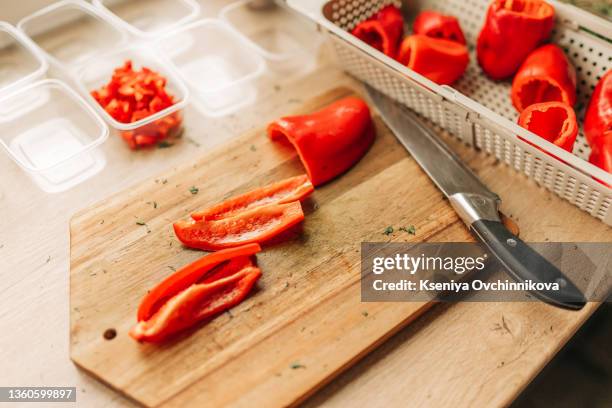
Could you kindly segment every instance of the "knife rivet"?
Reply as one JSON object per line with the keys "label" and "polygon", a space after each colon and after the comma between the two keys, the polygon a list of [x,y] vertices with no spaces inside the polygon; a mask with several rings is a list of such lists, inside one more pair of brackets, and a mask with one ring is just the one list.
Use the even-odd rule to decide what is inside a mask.
{"label": "knife rivet", "polygon": [[559,284],[560,288],[564,288],[567,284],[567,281],[563,278],[558,278],[554,281]]}
{"label": "knife rivet", "polygon": [[511,238],[508,238],[510,239],[506,239],[508,240],[506,241],[509,246],[514,247],[517,245],[517,241],[515,239]]}

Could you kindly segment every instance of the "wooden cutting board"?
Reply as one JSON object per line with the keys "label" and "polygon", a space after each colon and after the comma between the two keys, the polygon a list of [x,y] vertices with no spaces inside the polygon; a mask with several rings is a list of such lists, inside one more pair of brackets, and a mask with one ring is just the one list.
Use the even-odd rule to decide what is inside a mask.
{"label": "wooden cutting board", "polygon": [[[295,231],[282,241],[268,245],[256,256],[263,273],[254,292],[244,302],[212,321],[163,345],[138,344],[126,335],[135,321],[136,309],[145,292],[173,271],[203,255],[200,251],[186,249],[175,239],[171,224],[196,210],[256,187],[304,172],[298,157],[291,147],[269,141],[263,127],[236,139],[193,163],[168,171],[75,215],[71,223],[71,359],[81,368],[132,399],[147,406],[285,406],[298,403],[432,305],[423,303],[360,303],[360,242],[365,241],[472,241],[471,236],[439,192],[377,117],[377,139],[367,155],[348,173],[318,189],[303,205],[306,218],[301,231]],[[333,90],[308,102],[297,113],[311,112],[353,92],[345,88]],[[416,237],[398,230],[399,226],[416,225]],[[387,226],[396,226],[393,235],[382,234]],[[197,195],[190,191],[192,185],[198,189]]]}

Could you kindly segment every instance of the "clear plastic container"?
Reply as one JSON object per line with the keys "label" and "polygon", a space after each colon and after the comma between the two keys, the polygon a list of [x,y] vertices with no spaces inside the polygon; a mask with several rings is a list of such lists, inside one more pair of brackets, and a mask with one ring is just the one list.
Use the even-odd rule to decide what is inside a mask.
{"label": "clear plastic container", "polygon": [[50,60],[69,73],[75,67],[100,54],[123,46],[127,41],[127,34],[110,21],[108,17],[86,2],[78,0],[63,0],[43,8],[21,20],[17,27],[33,40],[47,55]]}
{"label": "clear plastic container", "polygon": [[151,39],[161,34],[193,20],[197,17],[200,11],[200,6],[194,0],[93,0],[93,4],[113,17],[118,24],[131,33],[136,36],[143,39]]}
{"label": "clear plastic container", "polygon": [[[162,133],[170,138],[179,134],[182,128],[182,111],[187,103],[189,96],[189,91],[183,82],[178,78],[177,74],[147,48],[137,47],[139,48],[126,48],[102,55],[86,64],[80,66],[73,74],[79,90],[99,114],[125,139],[131,139],[139,135],[157,136]],[[166,78],[166,91],[174,97],[174,104],[152,115],[132,123],[123,123],[116,120],[102,108],[100,104],[91,96],[91,91],[99,89],[110,81],[114,70],[124,64],[128,60],[132,60],[134,70],[139,70],[144,66],[160,74]],[[171,119],[173,124],[169,129],[167,119]]]}
{"label": "clear plastic container", "polygon": [[31,41],[24,35],[10,24],[0,21],[0,94],[7,93],[18,88],[26,85],[44,77],[48,68],[47,62]]}
{"label": "clear plastic container", "polygon": [[220,13],[220,17],[234,29],[246,37],[260,54],[266,59],[270,70],[285,75],[289,74],[300,75],[314,68],[316,64],[314,55],[322,41],[313,24],[292,10],[280,5],[273,5],[269,7],[255,7],[251,5],[252,0],[240,0],[223,8]]}
{"label": "clear plastic container", "polygon": [[156,43],[156,51],[167,58],[191,89],[194,95],[194,105],[205,115],[215,117],[226,115],[254,102],[257,96],[256,78],[263,74],[266,62],[256,53],[245,39],[225,24],[217,20],[205,19],[193,23],[171,33]]}
{"label": "clear plastic container", "polygon": [[[17,164],[30,175],[42,190],[51,193],[63,191],[91,177],[104,168],[106,162],[103,153],[97,147],[108,138],[108,127],[80,96],[61,81],[46,79],[28,85],[0,98],[0,143]],[[26,105],[14,102],[23,100],[31,101]]]}

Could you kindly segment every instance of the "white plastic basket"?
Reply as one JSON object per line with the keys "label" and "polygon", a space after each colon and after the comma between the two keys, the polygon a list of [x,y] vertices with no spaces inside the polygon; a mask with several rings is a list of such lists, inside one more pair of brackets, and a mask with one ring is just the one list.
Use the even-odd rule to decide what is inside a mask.
{"label": "white plastic basket", "polygon": [[[387,4],[402,5],[400,0],[287,0],[290,6],[314,20],[328,36],[342,67],[350,73],[404,104],[472,146],[495,155],[499,159],[608,225],[612,225],[612,189],[599,181],[612,185],[612,175],[587,162],[590,149],[581,133],[578,138],[572,154],[516,125],[518,114],[512,106],[510,98],[510,81],[496,82],[489,79],[480,71],[474,50],[477,36],[483,24],[489,0],[411,0],[402,6],[412,19],[420,10],[436,10],[459,18],[471,51],[470,65],[463,78],[452,87],[439,85],[414,72],[354,37],[348,31]],[[581,120],[590,95],[598,80],[612,65],[611,23],[572,6],[548,0],[555,7],[557,19],[552,40],[563,48],[577,69],[578,79],[578,99],[576,107],[578,116]],[[556,158],[525,142],[521,138],[553,154]]]}

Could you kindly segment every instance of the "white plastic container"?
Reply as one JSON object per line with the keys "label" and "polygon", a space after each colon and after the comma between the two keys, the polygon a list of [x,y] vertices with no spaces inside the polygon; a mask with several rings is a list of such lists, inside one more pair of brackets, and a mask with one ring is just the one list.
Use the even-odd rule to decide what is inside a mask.
{"label": "white plastic container", "polygon": [[171,63],[191,89],[194,96],[194,105],[207,116],[216,117],[232,113],[254,102],[257,96],[256,78],[263,74],[266,63],[245,39],[225,24],[217,20],[205,19],[193,23],[169,34],[156,43],[155,49]]}
{"label": "white plastic container", "polygon": [[[162,122],[170,115],[174,115],[180,123],[169,132],[173,135],[180,133],[182,126],[182,111],[188,102],[189,92],[187,88],[177,76],[177,74],[147,48],[137,47],[135,48],[126,48],[109,53],[100,55],[79,67],[73,72],[73,76],[81,93],[96,111],[111,127],[119,132],[121,136],[126,136],[140,133],[147,134],[158,132],[161,128],[167,126]],[[126,60],[132,60],[134,70],[139,70],[144,66],[160,74],[166,78],[166,91],[174,97],[174,104],[152,115],[132,123],[123,123],[116,120],[102,108],[100,104],[91,96],[91,91],[99,89],[110,81],[115,68],[122,66]]]}
{"label": "white plastic container", "polygon": [[[510,101],[510,81],[492,81],[483,74],[476,61],[476,55],[472,51],[470,64],[464,76],[452,87],[438,85],[371,47],[350,34],[350,30],[386,5],[408,5],[410,17],[422,10],[432,10],[457,17],[465,34],[469,46],[472,50],[484,21],[489,1],[479,0],[412,0],[408,2],[397,0],[287,0],[290,6],[315,21],[328,37],[342,68],[437,124],[468,144],[494,155],[500,160],[608,225],[612,225],[612,187],[612,175],[588,162],[590,150],[582,134],[578,136],[572,154],[521,127],[516,122],[518,115]],[[612,52],[610,22],[569,5],[552,0],[546,0],[555,7],[556,22],[551,41],[563,48],[577,70],[577,116],[582,119],[583,109],[598,80],[610,67]]]}
{"label": "white plastic container", "polygon": [[[57,80],[45,79],[18,89],[11,93],[0,97],[0,144],[20,167],[29,174],[42,190],[51,193],[63,191],[72,187],[91,177],[104,168],[105,160],[103,153],[97,147],[108,138],[108,128],[98,115],[85,102],[81,97],[62,82]],[[30,101],[25,105],[14,101]]]}
{"label": "white plastic container", "polygon": [[114,24],[101,12],[86,2],[78,0],[63,0],[43,8],[21,20],[17,26],[40,47],[51,61],[56,64],[66,72],[70,72],[77,66],[84,63],[100,54],[122,47],[127,41],[128,35]]}
{"label": "white plastic container", "polygon": [[220,13],[220,18],[227,22],[232,28],[248,38],[259,54],[266,59],[269,70],[285,75],[297,76],[311,70],[316,66],[315,54],[322,41],[321,37],[317,32],[314,24],[292,10],[286,7],[279,5],[268,7],[250,7],[251,0],[240,0],[223,8]]}
{"label": "white plastic container", "polygon": [[7,93],[40,79],[44,77],[48,68],[48,64],[36,47],[26,36],[11,25],[5,22],[0,22],[0,94]]}
{"label": "white plastic container", "polygon": [[200,8],[199,4],[192,0],[93,0],[93,4],[107,13],[114,19],[114,21],[132,34],[142,39],[151,39],[156,37],[163,33],[170,31],[197,18],[200,12]]}

